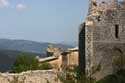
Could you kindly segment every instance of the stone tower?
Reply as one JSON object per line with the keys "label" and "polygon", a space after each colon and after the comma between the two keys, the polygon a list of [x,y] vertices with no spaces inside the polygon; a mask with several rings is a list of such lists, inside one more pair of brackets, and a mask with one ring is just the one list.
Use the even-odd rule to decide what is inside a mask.
{"label": "stone tower", "polygon": [[79,61],[80,69],[82,73],[95,78],[98,79],[100,79],[121,69],[125,69],[125,2],[123,1],[112,0],[108,1],[104,0],[98,1],[100,0],[89,0],[89,9],[87,17],[86,16],[86,21],[80,26],[79,41]]}

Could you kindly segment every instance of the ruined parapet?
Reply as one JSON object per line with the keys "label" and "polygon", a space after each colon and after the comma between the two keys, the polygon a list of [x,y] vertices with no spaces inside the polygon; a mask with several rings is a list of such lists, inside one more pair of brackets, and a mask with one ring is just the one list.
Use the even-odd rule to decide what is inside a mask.
{"label": "ruined parapet", "polygon": [[120,10],[125,10],[125,0],[119,0],[121,1],[117,0],[89,0],[89,9],[88,14],[86,18],[86,21],[85,22],[87,26],[95,26],[97,21],[98,23],[100,20],[104,20],[102,18],[104,17],[101,17],[105,14],[107,13],[105,12]]}
{"label": "ruined parapet", "polygon": [[60,56],[61,52],[62,52],[61,48],[55,47],[54,47],[51,45],[50,44],[46,50],[47,54],[48,57],[52,56],[56,56],[56,57]]}
{"label": "ruined parapet", "polygon": [[120,0],[89,0],[89,8],[88,15],[97,16],[101,14],[99,13],[102,13],[108,10],[122,9],[125,9],[125,1],[123,0],[118,1]]}

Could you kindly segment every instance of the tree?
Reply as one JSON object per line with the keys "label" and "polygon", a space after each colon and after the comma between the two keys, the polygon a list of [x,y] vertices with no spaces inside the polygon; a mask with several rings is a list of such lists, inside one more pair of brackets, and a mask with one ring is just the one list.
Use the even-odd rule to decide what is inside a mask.
{"label": "tree", "polygon": [[21,55],[22,56],[18,56],[17,55],[16,60],[12,68],[12,72],[19,73],[23,71],[32,70],[40,69],[39,68],[39,63],[37,59],[33,56]]}
{"label": "tree", "polygon": [[52,66],[52,65],[46,62],[45,62],[39,65],[39,67],[40,70],[46,70],[54,68]]}
{"label": "tree", "polygon": [[26,55],[19,55],[21,56],[17,56],[16,59],[15,63],[13,64],[12,68],[11,68],[13,73],[18,73],[29,70],[45,70],[52,69],[52,65],[46,62],[47,63],[39,63],[38,59],[34,56]]}

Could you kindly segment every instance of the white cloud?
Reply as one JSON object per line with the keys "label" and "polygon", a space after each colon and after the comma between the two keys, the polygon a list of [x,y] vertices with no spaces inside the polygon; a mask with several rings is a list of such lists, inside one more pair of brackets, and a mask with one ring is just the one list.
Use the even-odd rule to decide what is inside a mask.
{"label": "white cloud", "polygon": [[16,5],[16,8],[19,9],[23,9],[28,8],[28,5],[19,3],[19,4]]}
{"label": "white cloud", "polygon": [[1,8],[9,6],[9,0],[0,0],[0,6]]}
{"label": "white cloud", "polygon": [[10,7],[10,8],[23,9],[29,8],[29,5],[28,5],[24,3],[20,3],[13,5],[15,4],[12,4],[11,0],[0,0],[0,8]]}

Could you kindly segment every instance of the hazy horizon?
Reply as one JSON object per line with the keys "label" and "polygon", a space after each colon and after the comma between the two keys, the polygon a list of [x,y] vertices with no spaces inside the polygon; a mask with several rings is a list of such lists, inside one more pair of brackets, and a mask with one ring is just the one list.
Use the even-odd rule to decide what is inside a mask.
{"label": "hazy horizon", "polygon": [[79,1],[73,0],[36,0],[38,1],[30,0],[0,0],[0,23],[0,39],[8,39],[25,40],[29,40],[41,42],[55,42],[53,43],[59,42],[63,42],[77,41],[78,37],[78,32],[80,23],[81,23],[84,21],[87,11],[88,0],[77,0]]}
{"label": "hazy horizon", "polygon": [[60,44],[65,44],[70,45],[70,43],[73,44],[73,43],[77,44],[78,43],[77,39],[76,41],[59,41],[55,42],[43,41],[30,40],[26,39],[19,39],[7,38],[0,38],[0,40],[6,40],[19,41],[31,41],[41,43],[47,43]]}

